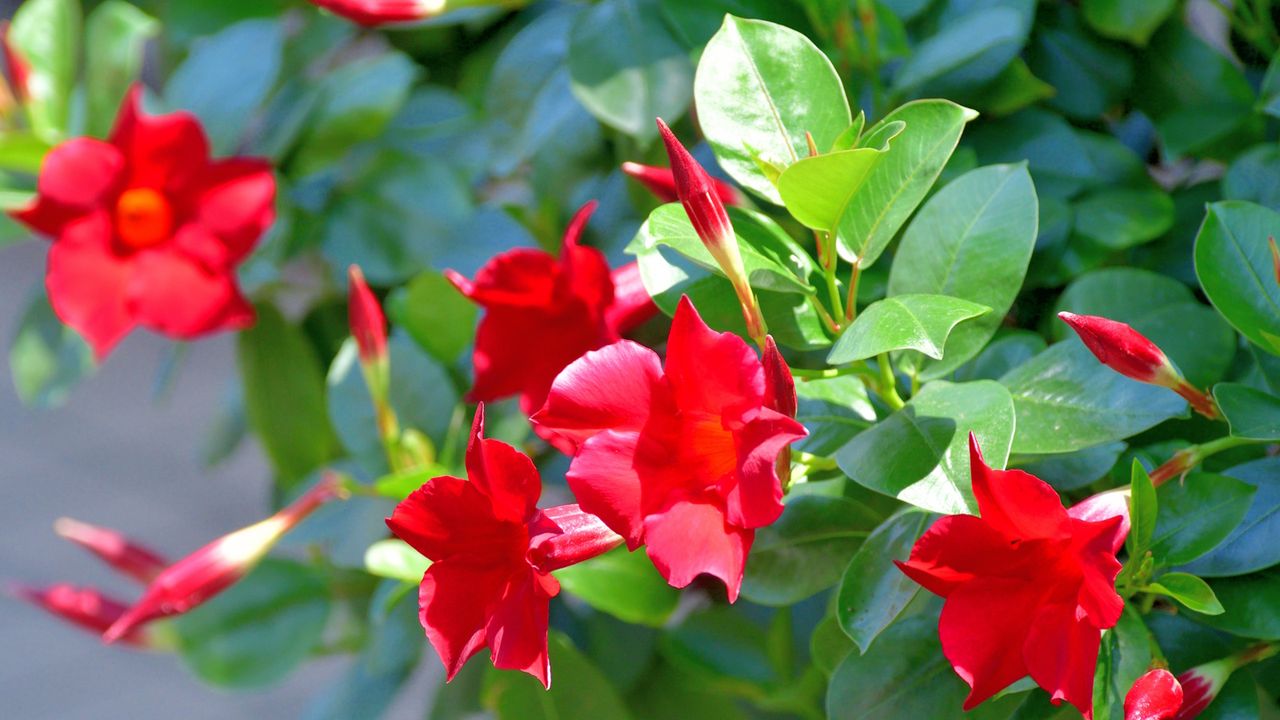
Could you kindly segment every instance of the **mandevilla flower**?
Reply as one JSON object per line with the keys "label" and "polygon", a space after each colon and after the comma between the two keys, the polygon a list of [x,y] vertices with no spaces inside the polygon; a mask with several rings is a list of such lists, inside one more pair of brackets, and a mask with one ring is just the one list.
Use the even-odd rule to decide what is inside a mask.
{"label": "mandevilla flower", "polygon": [[[640,183],[662,202],[678,202],[680,198],[672,169],[625,161],[621,166],[622,171]],[[744,199],[735,187],[712,176],[710,180],[714,192],[725,205],[741,205]]]}
{"label": "mandevilla flower", "polygon": [[573,441],[579,446],[566,478],[583,509],[600,517],[634,549],[644,544],[657,569],[675,587],[685,587],[702,572],[724,581],[731,601],[736,599],[755,529],[773,522],[781,512],[783,491],[774,463],[787,445],[807,434],[804,427],[778,408],[794,407],[794,388],[788,372],[780,387],[769,379],[778,377],[774,360],[768,373],[752,349],[737,335],[711,331],[685,296],[677,307],[669,337],[665,367],[653,351],[628,340],[591,352],[567,367],[556,379],[544,407],[531,420]]}
{"label": "mandevilla flower", "polygon": [[939,624],[943,653],[971,689],[963,708],[968,711],[1027,674],[1058,703],[1065,699],[1088,718],[1092,717],[1092,691],[1102,629],[1114,627],[1125,605],[1113,586],[1121,567],[1115,556],[1124,539],[1119,516],[1100,522],[1082,519],[1066,509],[1050,485],[1023,471],[995,471],[984,463],[976,439],[970,434],[971,483],[981,516],[951,515],[938,520],[916,543],[908,561],[895,563],[908,576],[945,600]]}
{"label": "mandevilla flower", "polygon": [[[472,281],[451,270],[445,275],[463,294],[487,310],[477,330],[474,353],[475,381],[467,399],[485,402],[518,394],[523,411],[529,415],[541,406],[554,379],[562,369],[588,351],[607,345],[657,312],[639,280],[634,262],[612,273],[602,252],[579,244],[579,238],[597,203],[589,202],[578,211],[567,228],[559,259],[542,250],[521,248],[499,254],[483,266]],[[536,341],[536,353],[528,344]]]}
{"label": "mandevilla flower", "polygon": [[[98,635],[103,633],[128,611],[126,605],[91,588],[82,588],[67,584],[56,584],[43,589],[14,584],[8,588],[9,594],[30,603],[63,620]],[[135,628],[121,637],[122,643],[141,648],[153,648],[158,645],[148,628]]]}
{"label": "mandevilla flower", "polygon": [[92,552],[112,568],[142,583],[151,583],[169,564],[161,555],[113,530],[63,517],[55,521],[54,528],[57,534]]}
{"label": "mandevilla flower", "polygon": [[320,506],[345,493],[337,476],[328,475],[292,503],[269,518],[224,536],[210,543],[165,569],[148,585],[141,598],[104,633],[103,640],[108,643],[121,639],[145,624],[158,618],[187,612],[220,593],[243,578],[285,534]]}
{"label": "mandevilla flower", "polygon": [[559,582],[549,573],[600,554],[620,544],[622,540],[597,518],[572,505],[540,510],[535,506],[541,494],[541,481],[532,460],[504,442],[484,438],[484,405],[477,409],[465,456],[468,480],[445,476],[432,479],[401,502],[386,523],[394,534],[432,561],[420,585],[420,619],[451,680],[469,658],[488,646],[494,667],[525,671],[550,688],[550,670],[547,646],[549,600],[559,592]]}
{"label": "mandevilla flower", "polygon": [[697,234],[733,286],[741,307],[749,336],[763,347],[767,328],[753,291],[748,281],[735,234],[723,202],[711,178],[675,136],[667,125],[659,118],[657,124],[669,157],[677,194]]}
{"label": "mandevilla flower", "polygon": [[1126,377],[1142,382],[1169,388],[1187,400],[1196,411],[1212,419],[1221,416],[1212,397],[1191,385],[1172,364],[1162,350],[1151,341],[1127,324],[1101,317],[1061,312],[1057,316],[1068,324],[1100,362]]}
{"label": "mandevilla flower", "polygon": [[435,16],[444,10],[448,0],[309,0],[315,5],[363,26],[370,27],[423,20]]}
{"label": "mandevilla flower", "polygon": [[1192,720],[1200,715],[1216,698],[1232,674],[1237,670],[1252,663],[1263,661],[1280,654],[1280,643],[1261,643],[1247,648],[1231,656],[1199,665],[1180,674],[1177,679],[1183,690],[1183,702],[1177,714],[1172,716],[1172,720]]}
{"label": "mandevilla flower", "polygon": [[141,112],[141,88],[136,85],[125,98],[108,142],[81,136],[58,145],[45,156],[38,180],[38,195],[31,205],[13,213],[14,217],[53,239],[45,278],[49,299],[60,320],[80,332],[100,359],[135,326],[142,325],[174,338],[189,339],[215,331],[247,327],[254,319],[253,308],[239,292],[234,268],[245,259],[274,217],[275,182],[270,165],[264,160],[239,158],[210,161],[208,141],[197,119],[186,112],[152,117]]}
{"label": "mandevilla flower", "polygon": [[1157,668],[1149,671],[1136,680],[1126,695],[1124,702],[1125,720],[1171,720],[1183,704],[1183,690],[1177,679],[1167,669]]}

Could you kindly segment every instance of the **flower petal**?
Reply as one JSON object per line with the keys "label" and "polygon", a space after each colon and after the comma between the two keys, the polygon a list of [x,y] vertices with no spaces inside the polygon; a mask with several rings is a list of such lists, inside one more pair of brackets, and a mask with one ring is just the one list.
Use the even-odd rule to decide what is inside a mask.
{"label": "flower petal", "polygon": [[212,163],[200,178],[195,213],[200,224],[220,240],[225,249],[225,267],[237,263],[252,250],[261,236],[274,220],[276,183],[271,165],[265,160],[246,158],[232,158]]}
{"label": "flower petal", "polygon": [[71,224],[50,247],[46,283],[50,302],[58,318],[82,335],[93,349],[97,358],[102,359],[135,325],[134,316],[127,302],[127,289],[135,269],[128,259],[117,255],[112,251],[110,222],[105,213],[94,213],[84,219]]}
{"label": "flower petal", "polygon": [[469,480],[490,499],[492,516],[504,521],[523,524],[531,518],[541,493],[541,480],[537,470],[530,458],[504,442],[483,438],[484,424],[484,407],[481,403],[475,414],[466,452],[465,461]]}
{"label": "flower petal", "polygon": [[1130,528],[1129,505],[1129,493],[1127,487],[1095,494],[1067,509],[1070,518],[1092,522],[1103,522],[1115,517],[1121,518],[1111,538],[1112,553],[1118,553],[1123,546]]}
{"label": "flower petal", "polygon": [[559,590],[558,582],[550,575],[543,576],[525,568],[508,584],[502,597],[493,607],[486,628],[486,635],[494,666],[500,669],[520,670],[538,679],[546,689],[550,687],[550,668],[547,645],[549,601]]}
{"label": "flower petal", "polygon": [[783,486],[777,474],[777,460],[779,453],[791,443],[807,435],[805,428],[797,421],[764,407],[759,415],[735,435],[738,458],[736,479],[726,496],[727,517],[730,523],[746,528],[758,528],[772,523],[782,512]]}
{"label": "flower petal", "polygon": [[1008,539],[983,519],[968,515],[951,515],[938,519],[915,543],[908,561],[896,563],[902,571],[926,589],[943,597],[948,597],[962,584],[990,571],[994,567],[1013,571],[1015,565],[1014,550]]}
{"label": "flower petal", "polygon": [[763,368],[754,351],[737,335],[712,331],[703,321],[688,297],[684,296],[678,305],[669,334],[665,372],[681,409],[694,409],[734,416],[762,406],[765,388]]}
{"label": "flower petal", "polygon": [[427,558],[437,562],[455,560],[487,566],[509,565],[523,561],[527,543],[527,534],[522,526],[500,522],[494,516],[491,500],[474,484],[454,477],[445,476],[432,479],[397,505],[387,523],[393,533]]}
{"label": "flower petal", "polygon": [[979,578],[955,588],[945,601],[939,624],[939,632],[944,654],[959,676],[972,688],[962,708],[969,711],[1028,673],[1021,654],[1035,616],[1040,593],[1023,580],[1000,578]]}
{"label": "flower petal", "polygon": [[723,510],[711,504],[681,500],[671,505],[663,512],[646,517],[644,534],[648,555],[664,578],[673,586],[679,588],[687,586],[700,574],[709,574],[722,580],[725,584],[730,602],[734,602],[738,596],[748,552],[754,537],[754,531],[731,526],[726,522]]}
{"label": "flower petal", "polygon": [[1037,684],[1050,693],[1054,705],[1065,700],[1079,710],[1087,720],[1092,717],[1092,701],[1094,677],[1100,645],[1101,631],[1088,622],[1078,619],[1075,606],[1067,602],[1057,601],[1044,604],[1037,612],[1021,652],[1030,675]]}
{"label": "flower petal", "polygon": [[70,222],[108,203],[121,186],[125,160],[115,146],[92,138],[83,137],[69,140],[52,149],[44,158],[37,183],[39,194],[30,206],[14,213],[14,217],[41,233],[55,237]]}
{"label": "flower petal", "polygon": [[253,308],[241,294],[232,275],[211,271],[173,245],[139,252],[135,257],[135,271],[128,286],[128,304],[139,323],[171,337],[189,339],[222,330],[241,329],[250,326],[255,318]]}
{"label": "flower petal", "polygon": [[613,285],[613,301],[605,310],[605,321],[612,335],[619,337],[628,333],[657,314],[658,309],[644,286],[637,263],[632,262],[614,269],[611,274],[611,281]]}
{"label": "flower petal", "polygon": [[560,258],[560,273],[557,279],[557,293],[561,298],[576,297],[594,314],[601,315],[613,301],[614,289],[608,263],[603,253],[595,248],[583,246],[579,243],[580,237],[591,215],[599,203],[591,200],[579,209],[569,224],[564,235]]}
{"label": "flower petal", "polygon": [[542,250],[529,248],[517,248],[496,255],[478,271],[473,281],[468,281],[456,273],[446,274],[461,292],[475,302],[487,308],[502,307],[549,308],[555,298],[556,279],[559,273],[559,265],[555,257]]}
{"label": "flower petal", "polygon": [[485,646],[487,625],[490,610],[500,599],[507,581],[507,570],[503,568],[489,568],[477,569],[465,563],[442,562],[429,566],[421,582],[419,596],[420,620],[427,637],[439,655],[445,667],[447,679],[452,679],[469,659]]}
{"label": "flower petal", "polygon": [[986,465],[974,435],[970,433],[970,463],[973,491],[982,517],[998,530],[1012,537],[1023,538],[1066,538],[1068,516],[1056,491],[1043,481],[1021,470],[995,470]]}
{"label": "flower petal", "polygon": [[631,341],[624,340],[587,353],[567,366],[555,378],[544,406],[530,420],[576,442],[582,442],[593,435],[607,429],[622,431],[639,431],[647,425],[655,411],[661,416],[673,415],[658,356],[651,350]]}
{"label": "flower petal", "polygon": [[1071,523],[1075,550],[1078,555],[1083,575],[1083,580],[1077,601],[1095,627],[1103,629],[1115,626],[1123,612],[1124,602],[1115,590],[1115,581],[1123,565],[1116,559],[1113,541],[1117,528],[1121,523],[1121,517],[1115,516],[1104,522],[1091,522],[1073,519]]}
{"label": "flower petal", "polygon": [[154,117],[141,111],[142,85],[135,84],[125,97],[110,138],[111,144],[115,145],[127,159],[128,187],[150,187],[178,195],[184,194],[205,171],[209,160],[209,145],[203,129],[194,115],[183,111]]}
{"label": "flower petal", "polygon": [[623,432],[606,430],[589,438],[581,444],[566,476],[569,487],[582,509],[598,517],[611,529],[624,537],[629,549],[633,550],[643,543],[644,522],[642,506],[643,486],[637,465],[638,445],[641,441],[639,433],[633,431]]}

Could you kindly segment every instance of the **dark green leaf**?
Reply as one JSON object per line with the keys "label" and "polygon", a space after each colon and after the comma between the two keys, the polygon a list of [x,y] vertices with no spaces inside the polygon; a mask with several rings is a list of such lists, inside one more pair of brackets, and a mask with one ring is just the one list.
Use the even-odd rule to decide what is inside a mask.
{"label": "dark green leaf", "polygon": [[392,322],[403,329],[422,347],[442,363],[453,364],[472,341],[474,335],[477,312],[476,305],[464,296],[441,274],[428,270],[417,275],[409,284],[394,291],[387,299],[387,313]]}
{"label": "dark green leaf", "polygon": [[1222,614],[1224,609],[1207,583],[1203,580],[1191,574],[1179,572],[1170,572],[1162,575],[1154,582],[1147,585],[1146,591],[1168,596],[1178,601],[1191,610],[1208,615]]}
{"label": "dark green leaf", "polygon": [[870,535],[852,558],[840,583],[836,611],[840,626],[857,645],[861,653],[866,653],[876,639],[917,595],[921,587],[894,566],[893,560],[906,560],[917,539],[922,535],[935,516],[907,509],[887,520]]}
{"label": "dark green leaf", "polygon": [[748,561],[742,587],[742,597],[755,603],[774,606],[791,605],[835,584],[856,550],[879,520],[878,515],[859,503],[842,497],[803,496],[790,499],[778,520],[757,532]]}
{"label": "dark green leaf", "polygon": [[551,632],[548,639],[550,662],[555,674],[551,690],[545,690],[537,680],[522,672],[487,669],[482,695],[484,706],[500,720],[563,720],[569,718],[590,718],[594,720],[626,720],[630,716],[622,701],[603,675],[559,632]]}
{"label": "dark green leaf", "polygon": [[1123,250],[1161,237],[1172,227],[1174,216],[1174,205],[1169,195],[1155,188],[1103,188],[1080,199],[1075,206],[1076,215],[1075,232],[1100,246],[1113,250]]}
{"label": "dark green leaf", "polygon": [[873,424],[876,417],[864,384],[860,379],[850,376],[841,376],[836,378],[814,379],[796,378],[796,388],[799,404],[796,418],[809,430],[809,435],[794,445],[796,449],[827,458],[844,445],[857,433]]}
{"label": "dark green leaf", "polygon": [[318,170],[347,156],[352,145],[378,137],[404,105],[419,69],[409,58],[397,51],[359,59],[325,75],[318,104],[308,121],[308,129],[294,162],[300,175]]}
{"label": "dark green leaf", "polygon": [[10,347],[9,359],[15,390],[24,404],[40,407],[55,407],[65,402],[74,386],[94,372],[96,367],[92,351],[85,341],[72,329],[62,324],[51,307],[45,293],[41,291],[33,297],[23,314]]}
{"label": "dark green leaf", "polygon": [[1127,607],[1116,626],[1105,632],[1101,643],[1094,689],[1094,717],[1100,720],[1124,720],[1124,700],[1133,683],[1150,668],[1152,638],[1140,615]]}
{"label": "dark green leaf", "polygon": [[1038,333],[1024,330],[1014,330],[1006,333],[998,337],[981,350],[971,361],[956,369],[953,377],[958,381],[967,381],[983,379],[997,380],[1011,369],[1025,362],[1045,349],[1047,345],[1044,339]]}
{"label": "dark green leaf", "polygon": [[663,654],[678,668],[717,687],[741,687],[744,683],[757,686],[773,683],[779,679],[777,671],[769,657],[767,636],[763,629],[744,615],[727,606],[718,606],[692,615],[682,623],[664,633],[660,641]]}
{"label": "dark green leaf", "polygon": [[1195,242],[1195,259],[1196,273],[1208,298],[1229,322],[1252,342],[1274,354],[1280,354],[1280,285],[1277,281],[1267,240],[1271,236],[1280,236],[1280,214],[1258,205],[1239,201],[1223,201],[1209,206],[1207,215]]}
{"label": "dark green leaf", "polygon": [[108,0],[93,10],[87,19],[85,45],[85,86],[87,109],[87,133],[93,136],[105,137],[112,127],[119,106],[129,86],[139,78],[142,67],[145,42],[159,33],[161,27],[155,19],[123,0]]}
{"label": "dark green leaf", "polygon": [[1250,506],[1256,489],[1244,482],[1228,477],[1203,473],[1194,473],[1180,481],[1169,481],[1157,489],[1158,509],[1156,528],[1152,539],[1151,550],[1157,565],[1178,565],[1189,562],[1205,554],[1217,546],[1239,526]]}
{"label": "dark green leaf", "polygon": [[918,90],[931,94],[951,94],[976,87],[995,78],[1017,55],[1026,41],[1030,23],[1029,13],[1010,4],[981,7],[943,24],[939,32],[919,44],[911,55],[894,73],[893,84],[900,92],[913,93]]}
{"label": "dark green leaf", "polygon": [[829,678],[838,666],[856,647],[842,630],[839,621],[835,617],[828,615],[816,626],[810,640],[810,654],[815,665]]}
{"label": "dark green leaf", "polygon": [[1242,200],[1257,203],[1275,211],[1280,211],[1280,148],[1271,142],[1253,148],[1243,153],[1232,162],[1222,179],[1222,198],[1229,200]]}
{"label": "dark green leaf", "polygon": [[903,718],[942,718],[955,717],[968,692],[966,685],[955,673],[940,650],[936,617],[924,615],[909,618],[895,624],[883,633],[879,641],[862,655],[850,654],[837,669],[830,682],[826,705],[827,717],[833,720],[899,720]]}
{"label": "dark green leaf", "polygon": [[1254,487],[1256,491],[1245,517],[1226,539],[1210,552],[1184,567],[1188,571],[1204,577],[1239,575],[1280,564],[1280,484],[1274,481],[1280,471],[1280,458],[1268,457],[1231,468],[1223,473]]}
{"label": "dark green leaf", "polygon": [[1056,92],[1045,104],[1071,118],[1099,118],[1124,100],[1134,79],[1133,59],[1125,49],[1102,40],[1084,24],[1075,8],[1064,2],[1042,7],[1027,54],[1031,70],[1051,85]]}
{"label": "dark green leaf", "polygon": [[1264,441],[1280,440],[1280,399],[1268,393],[1238,383],[1220,383],[1214,387],[1213,394],[1223,414],[1229,422],[1231,435],[1235,437]]}
{"label": "dark green leaf", "polygon": [[1094,446],[1067,453],[1042,455],[1027,455],[1011,458],[1010,465],[1015,466],[1047,482],[1061,493],[1081,488],[1091,484],[1107,474],[1127,447],[1124,442],[1114,442]]}
{"label": "dark green leaf", "polygon": [[1242,637],[1263,640],[1280,640],[1280,568],[1274,568],[1249,575],[1214,579],[1209,584],[1224,610],[1223,614],[1213,615],[1194,614],[1195,619],[1201,623]]}
{"label": "dark green leaf", "polygon": [[659,626],[666,622],[678,604],[681,593],[666,583],[642,549],[630,553],[623,546],[593,559],[556,571],[555,575],[566,592],[580,598],[593,607],[630,623]]}
{"label": "dark green leaf", "polygon": [[1177,0],[1083,0],[1082,7],[1084,15],[1092,27],[1100,34],[1107,37],[1128,41],[1138,45],[1145,45],[1151,35],[1177,7]]}

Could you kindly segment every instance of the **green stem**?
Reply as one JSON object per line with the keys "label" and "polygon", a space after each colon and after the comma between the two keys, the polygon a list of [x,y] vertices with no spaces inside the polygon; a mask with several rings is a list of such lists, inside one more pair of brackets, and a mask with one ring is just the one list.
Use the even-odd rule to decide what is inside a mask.
{"label": "green stem", "polygon": [[804,465],[811,469],[820,470],[833,470],[838,468],[837,464],[835,460],[831,458],[823,457],[800,451],[795,451],[793,456],[796,463]]}
{"label": "green stem", "polygon": [[818,298],[814,295],[806,295],[807,299],[826,327],[832,334],[838,335],[841,329]]}
{"label": "green stem", "polygon": [[873,378],[878,381],[879,377],[875,372],[863,365],[856,364],[840,368],[815,369],[801,368],[791,368],[791,374],[795,377],[805,380],[826,379],[849,375],[858,375]]}
{"label": "green stem", "polygon": [[881,353],[878,357],[880,376],[880,394],[882,398],[894,411],[904,407],[905,403],[897,392],[896,379],[887,353]]}
{"label": "green stem", "polygon": [[845,309],[845,326],[851,325],[856,318],[857,312],[857,295],[860,276],[860,264],[856,259],[853,263],[847,294],[847,299]]}

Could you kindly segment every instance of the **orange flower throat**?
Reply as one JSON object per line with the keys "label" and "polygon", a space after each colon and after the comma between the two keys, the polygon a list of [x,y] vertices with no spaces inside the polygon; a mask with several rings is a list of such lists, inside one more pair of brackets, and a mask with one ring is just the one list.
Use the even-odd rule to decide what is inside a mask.
{"label": "orange flower throat", "polygon": [[123,244],[132,249],[141,249],[155,245],[169,238],[172,229],[173,215],[169,201],[159,192],[150,188],[133,188],[124,192],[118,199],[115,214],[116,231]]}

